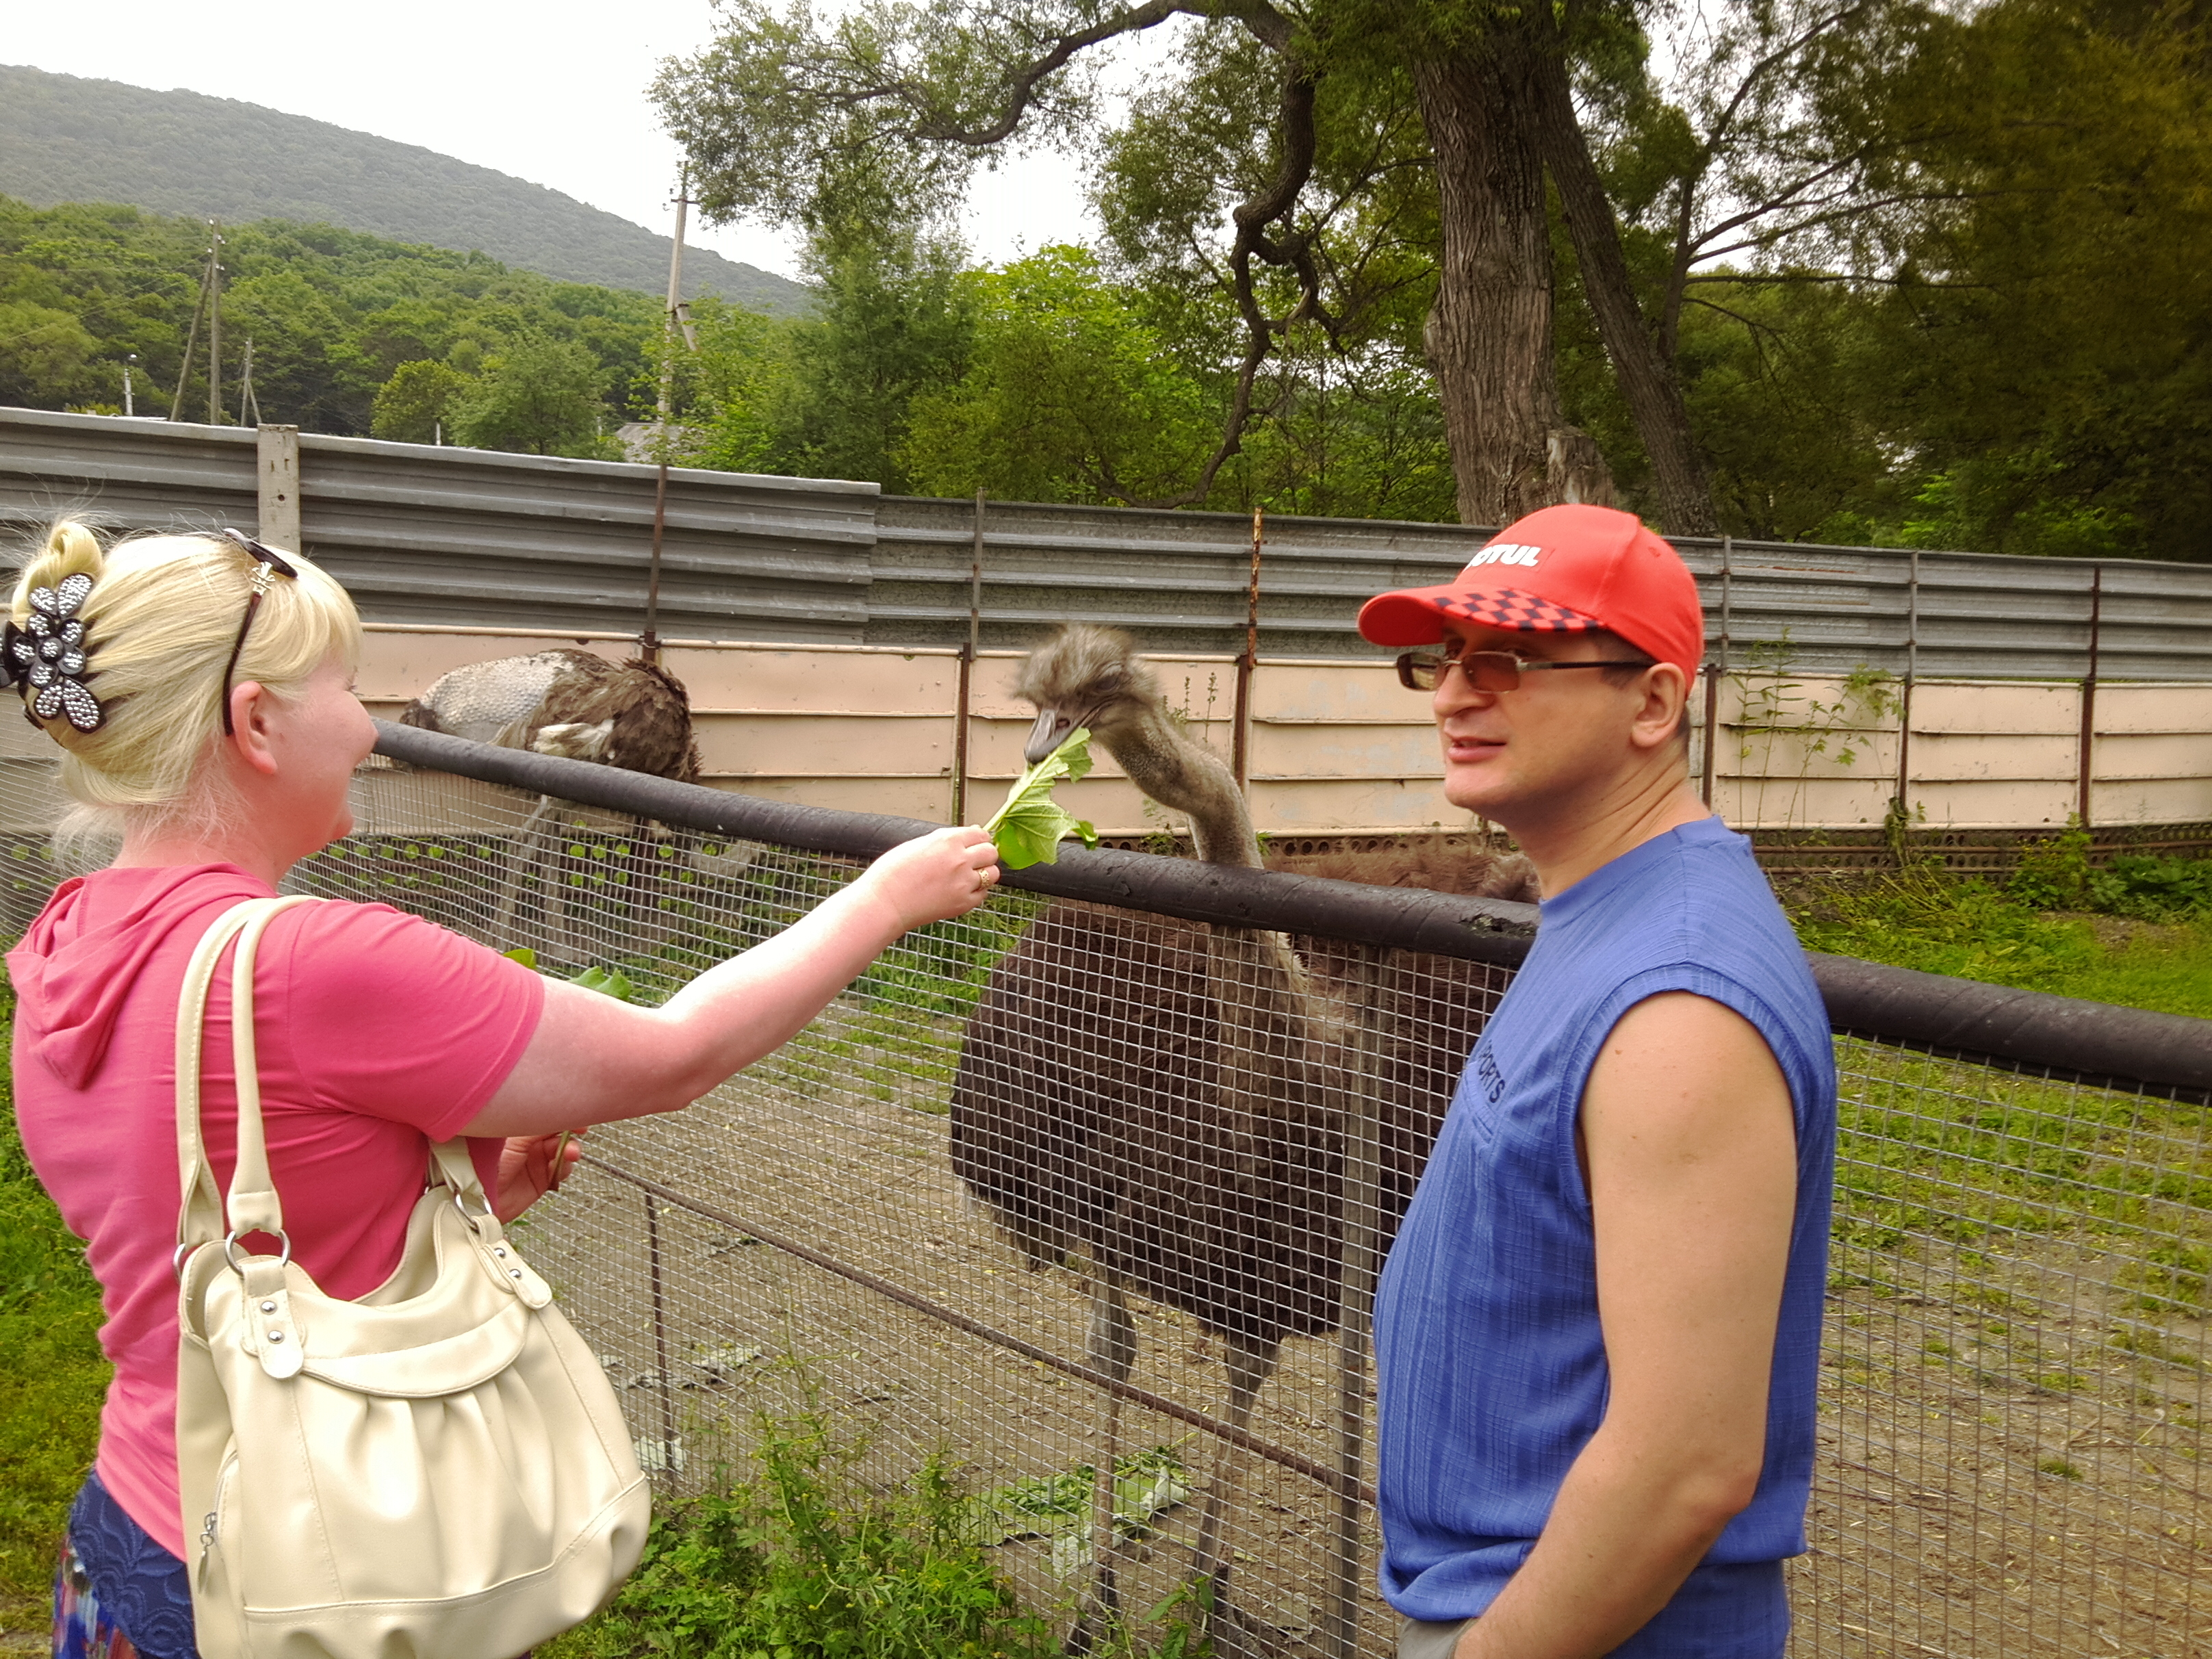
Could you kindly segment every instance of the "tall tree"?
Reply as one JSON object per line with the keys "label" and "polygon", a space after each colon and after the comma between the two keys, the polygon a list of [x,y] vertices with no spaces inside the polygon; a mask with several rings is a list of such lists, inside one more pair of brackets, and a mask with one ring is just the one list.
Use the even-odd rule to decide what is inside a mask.
{"label": "tall tree", "polygon": [[[655,90],[669,126],[688,149],[709,216],[757,213],[803,222],[817,211],[816,189],[865,152],[903,167],[914,191],[942,199],[957,190],[978,156],[1012,137],[1074,142],[1092,111],[1094,48],[1181,17],[1243,37],[1273,69],[1265,169],[1241,179],[1217,269],[1243,332],[1224,434],[1179,500],[1200,499],[1243,441],[1267,360],[1290,332],[1310,323],[1334,337],[1357,323],[1369,270],[1340,247],[1345,223],[1378,185],[1396,185],[1402,156],[1329,143],[1361,128],[1362,97],[1386,82],[1409,88],[1426,136],[1440,246],[1427,336],[1466,520],[1494,522],[1552,499],[1603,491],[1602,470],[1561,420],[1551,353],[1552,270],[1544,179],[1547,156],[1571,159],[1559,131],[1578,120],[1571,100],[1544,92],[1562,80],[1569,40],[1554,15],[1499,0],[1018,0],[986,9],[961,0],[872,1],[823,27],[802,4],[785,16],[760,0],[734,0],[715,45],[665,69]],[[1661,470],[1663,517],[1682,531],[1707,528],[1711,511],[1678,395],[1636,401],[1647,448],[1681,461]],[[1610,349],[1663,388],[1672,370],[1644,341],[1613,337],[1638,309],[1626,292],[1601,309]],[[1585,283],[1626,285],[1626,265],[1595,258]],[[1592,247],[1613,228],[1609,209],[1588,228]],[[1324,93],[1344,87],[1351,107],[1333,112]]]}

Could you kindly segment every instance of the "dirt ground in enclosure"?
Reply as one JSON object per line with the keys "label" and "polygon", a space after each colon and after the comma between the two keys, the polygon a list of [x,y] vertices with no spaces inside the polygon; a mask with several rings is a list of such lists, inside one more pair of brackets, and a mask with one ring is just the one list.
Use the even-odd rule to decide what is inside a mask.
{"label": "dirt ground in enclosure", "polygon": [[[2091,1250],[2047,1237],[1961,1258],[1946,1243],[1838,1251],[1808,1557],[1792,1565],[1798,1659],[2070,1659],[2098,1652],[2144,1659],[2212,1654],[2212,1500],[2197,1457],[2205,1391],[2203,1328],[2177,1320],[2133,1353],[2114,1346],[2117,1272]],[[674,1486],[692,1489],[743,1468],[755,1413],[787,1414],[808,1404],[876,1435],[858,1468],[872,1480],[896,1483],[941,1451],[986,1493],[1094,1463],[1105,1431],[1101,1400],[1085,1385],[750,1237],[665,1203],[656,1206],[659,1295],[639,1190],[587,1174],[526,1231],[527,1245],[615,1376],[649,1455],[670,1430],[683,1443]],[[1073,1273],[1030,1273],[983,1218],[965,1209],[947,1160],[944,1101],[958,1033],[948,1022],[912,1017],[888,1033],[880,1012],[847,1000],[805,1041],[677,1119],[595,1131],[594,1155],[1051,1352],[1080,1359],[1089,1305]],[[1255,1460],[1227,1534],[1237,1553],[1231,1594],[1249,1651],[1323,1655],[1345,1586],[1332,1495],[1300,1474]],[[1123,1605],[1142,1613],[1183,1585],[1215,1447],[1211,1436],[1130,1406],[1116,1440],[1122,1454],[1171,1447],[1194,1492],[1125,1549]],[[1336,1459],[1340,1351],[1334,1337],[1290,1341],[1253,1420],[1261,1437],[1327,1467]],[[1139,1299],[1136,1384],[1218,1417],[1227,1396],[1222,1354],[1188,1317]],[[1032,1606],[1069,1611],[1089,1578],[1077,1543],[1042,1537],[1001,1546],[1002,1561]],[[1353,1571],[1362,1654],[1386,1653],[1395,1620],[1375,1594],[1372,1517],[1364,1514]]]}

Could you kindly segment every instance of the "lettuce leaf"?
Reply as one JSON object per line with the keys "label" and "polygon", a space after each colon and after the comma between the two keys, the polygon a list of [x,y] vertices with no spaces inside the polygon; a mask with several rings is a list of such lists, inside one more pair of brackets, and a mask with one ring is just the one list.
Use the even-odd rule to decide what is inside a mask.
{"label": "lettuce leaf", "polygon": [[[586,989],[597,991],[624,1002],[634,1002],[636,999],[635,988],[619,967],[609,969],[594,965],[587,967],[568,981]],[[529,947],[518,947],[501,954],[533,970],[538,967],[535,951]]]}
{"label": "lettuce leaf", "polygon": [[1024,773],[1015,782],[1005,803],[985,824],[1006,867],[1018,870],[1039,863],[1056,863],[1059,842],[1072,836],[1095,848],[1098,838],[1092,824],[1075,818],[1051,799],[1051,790],[1060,780],[1079,781],[1092,769],[1087,749],[1090,732],[1079,726],[1049,755]]}

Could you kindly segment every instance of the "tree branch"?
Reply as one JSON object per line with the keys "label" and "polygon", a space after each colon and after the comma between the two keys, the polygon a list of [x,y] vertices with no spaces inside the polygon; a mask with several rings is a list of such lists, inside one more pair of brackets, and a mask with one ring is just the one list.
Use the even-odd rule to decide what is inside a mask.
{"label": "tree branch", "polygon": [[[1180,14],[1206,15],[1213,9],[1199,0],[1147,0],[1085,30],[1057,38],[1043,54],[1017,72],[1008,89],[1008,100],[1000,118],[988,127],[971,129],[943,123],[918,122],[909,131],[914,137],[986,149],[1012,136],[1035,100],[1038,87],[1085,49],[1127,33],[1142,32]],[[891,95],[893,88],[884,88],[866,95],[878,97]]]}

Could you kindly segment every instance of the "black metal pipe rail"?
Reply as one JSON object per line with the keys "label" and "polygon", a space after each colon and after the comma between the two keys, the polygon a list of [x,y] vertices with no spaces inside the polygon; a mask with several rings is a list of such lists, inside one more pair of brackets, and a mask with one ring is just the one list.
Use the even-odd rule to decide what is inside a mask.
{"label": "black metal pipe rail", "polygon": [[[1809,957],[1836,1030],[1938,1055],[2004,1065],[2062,1080],[2160,1093],[2197,1103],[2212,1103],[2212,1022],[1955,979],[1817,953]],[[1007,887],[1227,926],[1261,927],[1512,967],[1522,961],[1537,930],[1536,906],[1206,864],[1133,852],[1069,847],[1054,864],[1004,872]],[[376,752],[401,763],[740,839],[866,860],[940,826],[906,817],[802,806],[651,777],[587,763],[513,750],[380,720]]]}

